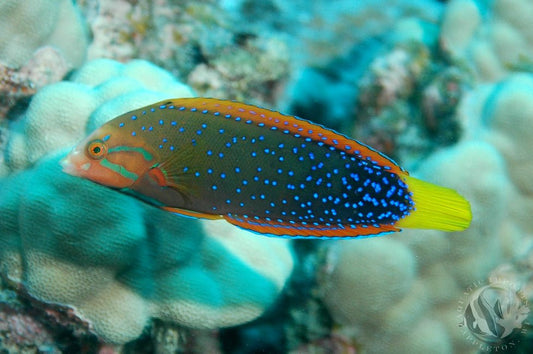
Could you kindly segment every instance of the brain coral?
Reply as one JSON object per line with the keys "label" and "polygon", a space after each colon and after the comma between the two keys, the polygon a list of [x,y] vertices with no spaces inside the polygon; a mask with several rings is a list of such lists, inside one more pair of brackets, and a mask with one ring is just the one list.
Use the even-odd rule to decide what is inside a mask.
{"label": "brain coral", "polygon": [[75,5],[71,0],[36,0],[26,1],[9,0],[0,2],[0,62],[8,66],[19,67],[25,63],[40,46],[53,46],[61,52],[69,66],[74,67],[80,66],[85,59],[88,42],[87,30]]}
{"label": "brain coral", "polygon": [[293,259],[288,241],[259,237],[224,223],[187,219],[146,205],[128,196],[61,172],[58,160],[67,152],[66,148],[90,130],[119,113],[164,97],[192,96],[189,88],[174,80],[165,72],[147,62],[137,61],[124,65],[108,60],[99,60],[86,64],[70,81],[49,86],[34,97],[27,111],[10,129],[1,170],[3,175],[0,179],[0,270],[4,276],[23,284],[31,295],[42,301],[71,306],[81,318],[89,322],[93,331],[107,342],[121,343],[137,338],[152,317],[196,328],[216,328],[239,324],[256,318],[271,304],[283,286],[292,269]]}

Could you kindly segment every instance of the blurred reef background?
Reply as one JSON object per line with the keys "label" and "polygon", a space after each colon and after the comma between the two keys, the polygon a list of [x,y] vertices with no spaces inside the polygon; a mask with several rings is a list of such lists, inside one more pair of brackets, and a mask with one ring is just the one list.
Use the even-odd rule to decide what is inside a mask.
{"label": "blurred reef background", "polygon": [[[533,2],[526,0],[356,0],[29,0],[0,2],[0,353],[475,353],[482,349],[468,340],[459,325],[458,306],[466,290],[496,279],[516,285],[531,304],[533,297],[533,71]],[[123,194],[62,173],[58,162],[76,142],[102,123],[124,112],[165,98],[195,96],[233,99],[291,113],[338,130],[389,155],[416,176],[457,190],[471,202],[474,220],[466,232],[451,234],[435,231],[410,230],[389,236],[360,240],[288,240],[259,236],[219,222],[183,218],[145,205]],[[529,326],[506,351],[513,353],[533,352],[533,332]],[[525,323],[533,323],[531,310]]]}

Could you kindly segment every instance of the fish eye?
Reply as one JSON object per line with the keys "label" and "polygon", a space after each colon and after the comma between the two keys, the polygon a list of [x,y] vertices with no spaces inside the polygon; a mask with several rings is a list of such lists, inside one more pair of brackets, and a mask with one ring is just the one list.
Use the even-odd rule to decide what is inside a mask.
{"label": "fish eye", "polygon": [[89,142],[87,146],[87,153],[90,158],[97,159],[101,159],[106,155],[107,151],[107,147],[105,143],[101,140],[94,140],[90,142]]}

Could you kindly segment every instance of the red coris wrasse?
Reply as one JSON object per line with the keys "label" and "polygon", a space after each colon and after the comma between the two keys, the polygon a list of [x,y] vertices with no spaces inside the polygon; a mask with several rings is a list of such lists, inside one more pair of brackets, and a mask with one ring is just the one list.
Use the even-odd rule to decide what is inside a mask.
{"label": "red coris wrasse", "polygon": [[167,100],[123,114],[100,127],[76,147],[62,162],[67,173],[131,193],[143,200],[170,211],[184,215],[213,219],[222,218],[242,228],[265,234],[299,237],[349,237],[368,236],[398,231],[402,228],[420,228],[456,231],[467,229],[471,220],[470,204],[453,190],[428,183],[412,177],[392,160],[366,145],[306,120],[242,103],[208,98],[187,98]]}

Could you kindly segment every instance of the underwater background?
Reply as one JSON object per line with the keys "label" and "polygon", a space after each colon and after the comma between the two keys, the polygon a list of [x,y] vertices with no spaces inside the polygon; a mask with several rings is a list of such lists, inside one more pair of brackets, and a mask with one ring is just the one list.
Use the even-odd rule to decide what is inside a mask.
{"label": "underwater background", "polygon": [[[378,0],[29,0],[0,2],[0,353],[424,353],[533,352],[533,316],[530,310],[533,294],[533,2],[526,0],[454,0],[450,1]],[[471,202],[473,220],[469,230],[455,233],[411,229],[381,237],[340,240],[293,240],[258,235],[219,221],[185,218],[154,208],[126,195],[63,173],[59,162],[82,138],[105,122],[125,112],[163,99],[198,96],[236,100],[293,114],[337,130],[385,153],[417,177],[457,190]]]}

